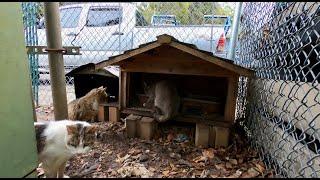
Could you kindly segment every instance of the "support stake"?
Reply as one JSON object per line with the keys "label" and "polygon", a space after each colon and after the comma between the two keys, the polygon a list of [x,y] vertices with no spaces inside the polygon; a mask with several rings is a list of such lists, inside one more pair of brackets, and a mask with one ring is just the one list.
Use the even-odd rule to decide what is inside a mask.
{"label": "support stake", "polygon": [[[59,120],[68,119],[67,99],[66,92],[66,87],[64,65],[63,56],[62,51],[48,51],[48,55],[50,71],[52,94],[55,120]],[[45,18],[46,33],[47,41],[47,45],[48,49],[62,49],[61,30],[60,18],[59,9],[59,2],[44,2]]]}

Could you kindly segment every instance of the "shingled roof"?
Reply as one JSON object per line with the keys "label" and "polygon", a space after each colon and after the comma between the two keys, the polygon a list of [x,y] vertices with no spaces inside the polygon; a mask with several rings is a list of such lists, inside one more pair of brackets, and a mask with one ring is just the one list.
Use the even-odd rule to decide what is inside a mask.
{"label": "shingled roof", "polygon": [[110,57],[108,60],[105,60],[95,64],[95,69],[99,69],[108,66],[113,65],[117,65],[118,62],[129,59],[129,58],[145,52],[163,45],[168,45],[197,57],[214,64],[223,68],[234,72],[240,75],[248,76],[249,77],[253,75],[253,71],[245,68],[238,65],[234,64],[232,60],[227,59],[215,56],[211,52],[205,51],[198,49],[195,45],[182,42],[179,41],[173,37],[164,33],[163,35],[157,36],[157,40],[155,41],[140,45],[138,48],[133,49],[126,51],[122,54]]}

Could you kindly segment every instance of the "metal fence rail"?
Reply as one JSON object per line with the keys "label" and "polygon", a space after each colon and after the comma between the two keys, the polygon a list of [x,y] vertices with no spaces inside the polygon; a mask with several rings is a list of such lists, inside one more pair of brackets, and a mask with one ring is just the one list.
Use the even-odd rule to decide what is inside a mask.
{"label": "metal fence rail", "polygon": [[[236,62],[241,65],[256,70],[256,77],[249,82],[241,81],[243,86],[240,90],[239,102],[247,105],[246,110],[242,105],[237,116],[246,118],[244,125],[252,144],[260,153],[261,157],[268,167],[275,168],[278,175],[286,177],[320,177],[320,171],[320,90],[319,80],[320,74],[320,3],[316,2],[272,3],[262,2],[249,2],[244,4],[241,20],[241,31],[238,42],[239,52],[236,58]],[[249,94],[247,99],[242,98],[245,93]],[[247,85],[248,91],[244,90]]]}

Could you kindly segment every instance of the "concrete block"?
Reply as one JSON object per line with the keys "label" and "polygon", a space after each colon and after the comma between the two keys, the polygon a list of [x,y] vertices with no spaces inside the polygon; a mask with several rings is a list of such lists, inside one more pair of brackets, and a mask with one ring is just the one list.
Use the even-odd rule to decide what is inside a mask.
{"label": "concrete block", "polygon": [[204,124],[198,123],[196,125],[195,143],[196,146],[200,146],[204,148],[208,147],[209,143],[209,129],[210,129],[208,125]]}

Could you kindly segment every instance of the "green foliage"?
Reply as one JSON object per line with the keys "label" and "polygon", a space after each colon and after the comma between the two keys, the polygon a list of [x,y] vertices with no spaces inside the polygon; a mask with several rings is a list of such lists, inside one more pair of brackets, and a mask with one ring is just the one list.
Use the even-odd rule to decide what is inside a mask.
{"label": "green foliage", "polygon": [[218,3],[212,2],[144,2],[139,5],[138,8],[148,23],[150,23],[152,15],[158,15],[162,14],[171,15],[176,15],[177,20],[182,24],[186,25],[190,24],[194,24],[194,25],[203,23],[203,16],[212,14],[219,15],[224,15],[233,16],[234,11],[231,7],[227,6],[222,6]]}

